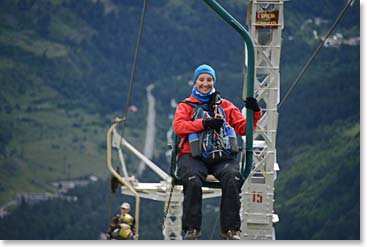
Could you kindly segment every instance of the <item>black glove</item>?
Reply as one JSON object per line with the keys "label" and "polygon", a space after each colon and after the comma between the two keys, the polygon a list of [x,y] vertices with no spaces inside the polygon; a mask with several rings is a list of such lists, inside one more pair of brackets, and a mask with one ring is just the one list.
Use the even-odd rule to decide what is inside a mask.
{"label": "black glove", "polygon": [[203,125],[205,129],[213,129],[217,131],[218,132],[224,123],[224,119],[220,118],[212,118],[208,119],[203,119]]}
{"label": "black glove", "polygon": [[260,108],[258,103],[256,99],[252,97],[247,97],[245,101],[245,106],[247,109],[251,109],[255,112],[259,112],[260,110]]}

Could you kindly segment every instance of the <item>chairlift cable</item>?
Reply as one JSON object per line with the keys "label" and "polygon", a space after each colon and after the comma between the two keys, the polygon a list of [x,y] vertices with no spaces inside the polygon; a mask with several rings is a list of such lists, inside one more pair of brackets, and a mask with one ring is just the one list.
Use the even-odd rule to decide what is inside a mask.
{"label": "chairlift cable", "polygon": [[141,40],[144,25],[145,13],[146,15],[147,0],[144,0],[144,3],[141,18],[139,29],[138,38],[136,44],[134,55],[133,65],[131,71],[129,86],[128,95],[125,110],[125,121],[122,122],[122,133],[123,135],[124,131],[128,114],[129,110],[129,107],[131,99],[133,87],[134,80],[138,56],[140,48]]}
{"label": "chairlift cable", "polygon": [[320,51],[324,44],[327,39],[334,30],[337,25],[345,14],[348,8],[353,4],[354,0],[348,0],[348,1],[345,6],[336,19],[334,23],[329,30],[326,35],[321,41],[319,45],[312,55],[295,80],[292,85],[288,90],[284,97],[283,98],[280,102],[278,106],[278,111],[279,111],[284,102],[293,90],[298,82],[299,82],[308,68]]}
{"label": "chairlift cable", "polygon": [[[141,18],[138,35],[138,38],[136,44],[132,69],[130,74],[130,78],[128,94],[127,100],[126,104],[124,117],[120,119],[119,119],[122,123],[122,135],[123,135],[125,128],[126,122],[128,115],[132,92],[135,74],[137,62],[141,41],[142,33],[144,25],[144,21],[146,12],[147,0],[144,0],[144,3]],[[112,214],[112,194],[110,194],[109,197],[109,216],[113,215]]]}

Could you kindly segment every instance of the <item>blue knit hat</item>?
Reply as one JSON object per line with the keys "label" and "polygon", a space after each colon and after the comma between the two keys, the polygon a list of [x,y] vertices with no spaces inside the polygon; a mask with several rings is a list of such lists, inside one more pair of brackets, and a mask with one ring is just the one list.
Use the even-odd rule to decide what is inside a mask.
{"label": "blue knit hat", "polygon": [[208,74],[212,76],[213,77],[213,81],[214,83],[216,82],[216,78],[214,69],[210,66],[205,64],[200,65],[198,68],[197,67],[194,73],[194,83],[195,83],[197,79],[200,76],[198,75],[204,74]]}

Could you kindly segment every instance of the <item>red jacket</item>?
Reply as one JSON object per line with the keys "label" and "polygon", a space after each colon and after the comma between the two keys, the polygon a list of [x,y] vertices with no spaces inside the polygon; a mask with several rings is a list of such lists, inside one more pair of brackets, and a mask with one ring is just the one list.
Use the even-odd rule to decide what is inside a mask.
{"label": "red jacket", "polygon": [[[194,113],[194,107],[188,104],[182,103],[177,106],[173,124],[173,128],[175,132],[181,139],[181,143],[179,144],[180,150],[180,154],[184,154],[191,153],[190,145],[187,139],[188,134],[204,131],[204,127],[201,119],[195,119],[193,122],[192,120]],[[246,120],[245,118],[237,107],[233,105],[230,101],[223,99],[221,105],[225,113],[226,117],[226,121],[234,128],[235,132],[239,135],[244,136],[246,132]],[[257,126],[258,122],[262,115],[261,109],[259,112],[254,112],[254,130]],[[200,101],[192,96],[184,100],[187,101],[201,103]]]}

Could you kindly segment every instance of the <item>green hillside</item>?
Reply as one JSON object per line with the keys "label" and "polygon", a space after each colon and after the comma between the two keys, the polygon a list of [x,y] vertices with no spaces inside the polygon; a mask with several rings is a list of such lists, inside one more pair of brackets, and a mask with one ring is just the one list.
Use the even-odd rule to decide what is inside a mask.
{"label": "green hillside", "polygon": [[[0,206],[12,199],[20,192],[39,192],[54,191],[50,182],[92,175],[107,179],[106,158],[106,133],[114,118],[123,114],[143,1],[87,0],[78,1],[66,0],[2,0],[0,7]],[[324,48],[280,110],[277,143],[277,160],[281,168],[276,185],[275,211],[280,215],[280,222],[276,225],[277,239],[359,239],[360,207],[360,150],[359,100],[360,94],[360,46],[343,45]],[[163,169],[168,170],[168,164],[165,158],[166,144],[166,132],[171,124],[167,114],[175,112],[169,105],[172,97],[179,101],[189,95],[191,87],[188,83],[196,66],[202,63],[209,63],[216,69],[218,81],[215,87],[239,107],[243,107],[241,96],[243,77],[243,42],[240,36],[201,1],[170,0],[166,1],[149,1],[131,103],[139,108],[138,112],[129,113],[125,134],[131,142],[142,151],[146,125],[145,120],[147,111],[146,86],[155,83],[153,93],[156,98],[157,118],[156,147],[153,158]],[[332,0],[316,1],[286,1],[281,61],[281,96],[283,96],[319,42],[314,38],[314,31],[323,36],[342,8]],[[81,221],[71,221],[68,215],[59,220],[67,226],[62,233],[53,232],[42,236],[41,226],[29,235],[36,239],[60,239],[97,238],[99,232],[96,226],[89,235],[77,235],[82,228],[82,222],[93,222],[99,226],[107,224],[104,210],[101,204],[94,220],[81,215]],[[359,36],[360,5],[356,1],[334,32],[342,33],[344,40]],[[108,187],[92,187],[81,192],[87,194],[79,206],[68,205],[70,214],[83,215],[81,205],[90,205],[93,199],[104,201],[103,193],[109,193]],[[247,0],[218,1],[243,24],[246,20]],[[56,203],[44,203],[40,207],[47,208],[40,223],[52,219],[52,210],[61,206]],[[16,214],[0,220],[0,224],[14,225],[17,217],[24,217],[18,210]],[[127,155],[128,166],[133,175],[138,162],[132,156]],[[147,228],[159,226],[151,216],[142,221]],[[161,205],[147,202],[146,207],[161,214]],[[205,225],[203,231],[207,239],[212,235],[212,226]],[[23,237],[2,232],[2,239]],[[144,239],[159,239],[158,232],[146,235]],[[208,210],[210,220],[216,217],[212,210]],[[40,215],[37,207],[26,208]],[[140,179],[150,178],[151,174],[147,172]],[[34,221],[33,217],[25,218],[28,223]]]}
{"label": "green hillside", "polygon": [[319,139],[316,143],[295,148],[292,158],[289,162],[289,166],[280,174],[276,184],[277,194],[275,211],[281,215],[281,220],[276,228],[278,238],[283,239],[359,239],[360,217],[359,213],[360,177],[359,173],[360,155],[359,145],[360,141],[360,125],[342,122],[332,126],[322,127],[311,133]]}

